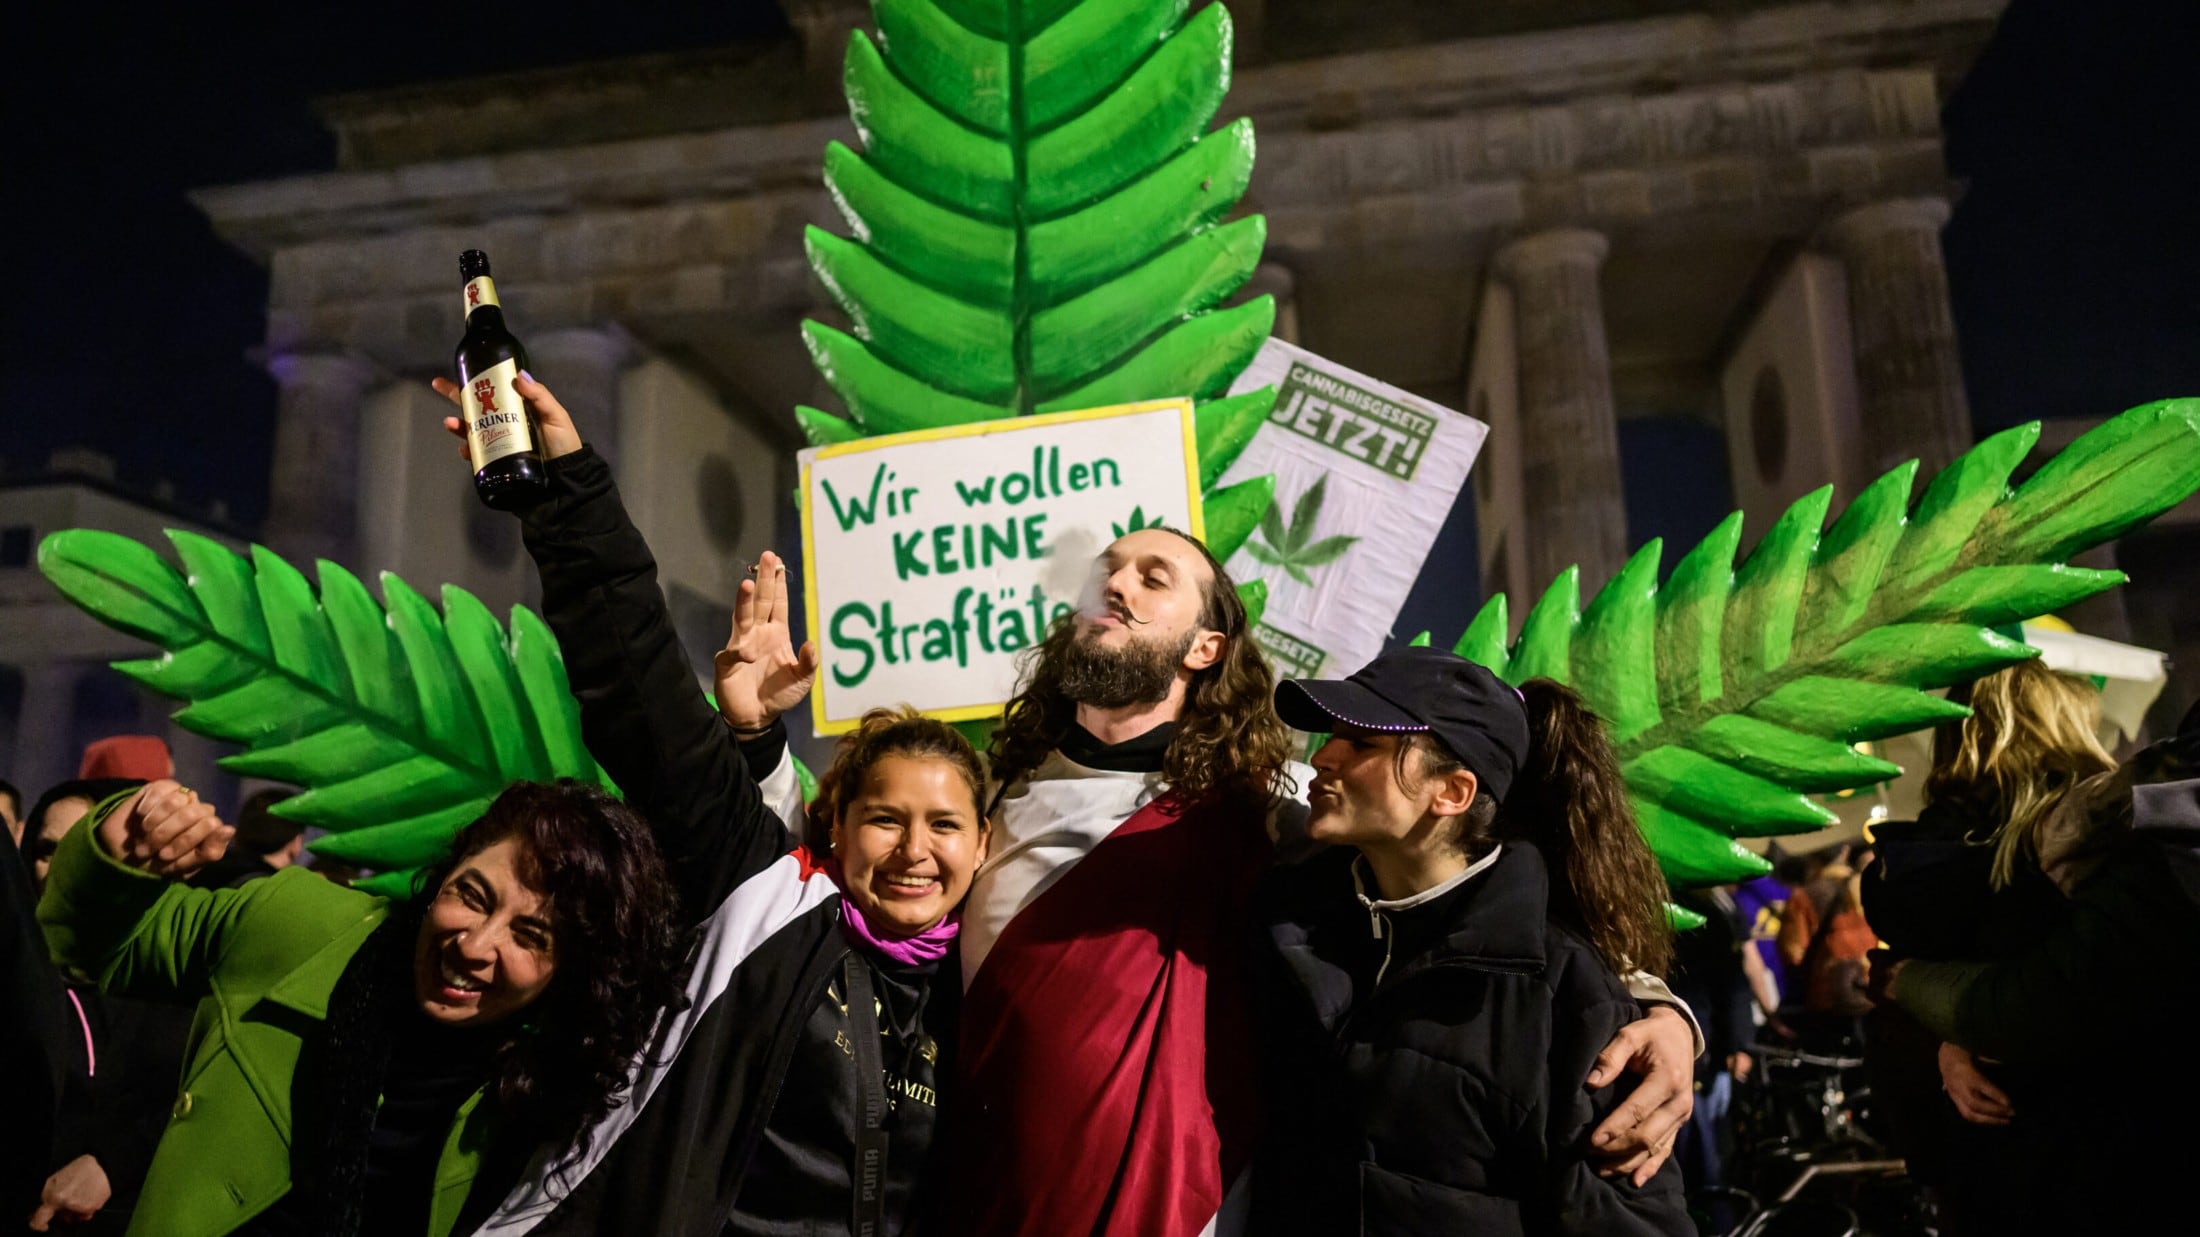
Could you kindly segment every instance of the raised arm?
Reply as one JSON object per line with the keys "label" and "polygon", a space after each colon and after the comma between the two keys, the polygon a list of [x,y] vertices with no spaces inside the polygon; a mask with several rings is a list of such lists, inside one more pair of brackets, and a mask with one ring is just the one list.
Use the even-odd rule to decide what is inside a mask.
{"label": "raised arm", "polygon": [[[784,827],[766,803],[730,729],[696,685],[657,580],[655,558],[620,500],[608,463],[582,444],[571,417],[545,386],[524,375],[517,387],[542,422],[551,492],[522,515],[524,539],[543,582],[543,614],[559,640],[572,690],[581,707],[583,734],[591,753],[655,830],[695,915],[707,914],[741,879],[775,861],[786,849]],[[754,610],[758,595],[753,585],[743,585],[743,604]],[[776,602],[786,604],[783,572]]]}

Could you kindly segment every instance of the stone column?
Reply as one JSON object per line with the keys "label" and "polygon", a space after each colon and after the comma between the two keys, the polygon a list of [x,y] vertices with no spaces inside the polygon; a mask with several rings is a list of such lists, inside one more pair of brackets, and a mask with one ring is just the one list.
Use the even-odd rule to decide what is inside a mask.
{"label": "stone column", "polygon": [[1229,0],[1228,8],[1233,28],[1232,46],[1234,63],[1238,65],[1257,64],[1265,59],[1265,29],[1268,0]]}
{"label": "stone column", "polygon": [[1558,229],[1532,235],[1507,245],[1495,258],[1495,273],[1513,291],[1518,361],[1519,454],[1525,511],[1514,552],[1524,556],[1528,585],[1538,594],[1568,565],[1580,564],[1585,597],[1603,584],[1626,560],[1626,526],[1608,343],[1602,315],[1599,273],[1609,245],[1601,234],[1583,229]]}
{"label": "stone column", "polygon": [[1295,274],[1290,267],[1279,262],[1262,261],[1244,287],[1245,294],[1250,297],[1266,294],[1275,297],[1276,308],[1273,336],[1288,343],[1302,344],[1295,292]]}
{"label": "stone column", "polygon": [[91,668],[90,662],[51,661],[23,666],[24,683],[18,714],[16,753],[9,775],[25,793],[25,811],[45,788],[76,776],[79,755],[74,746],[75,701],[78,685]]}
{"label": "stone column", "polygon": [[1951,211],[1944,198],[1925,197],[1878,202],[1848,211],[1826,228],[1822,241],[1845,265],[1866,475],[1873,478],[1909,459],[1920,459],[1928,477],[1969,447],[1973,436],[1961,371],[1947,280],[1939,234]]}
{"label": "stone column", "polygon": [[868,0],[783,0],[782,9],[802,39],[805,61],[805,93],[809,110],[820,115],[844,110],[845,104],[842,88],[844,60],[851,30],[870,24],[871,15]]}
{"label": "stone column", "polygon": [[620,376],[638,354],[632,339],[616,325],[562,329],[536,335],[528,340],[530,373],[553,389],[562,405],[572,413],[585,441],[616,466],[618,461]]}
{"label": "stone column", "polygon": [[278,407],[265,543],[310,575],[315,557],[349,563],[356,552],[361,407],[377,374],[370,362],[339,352],[287,352],[272,356],[267,365],[278,386]]}

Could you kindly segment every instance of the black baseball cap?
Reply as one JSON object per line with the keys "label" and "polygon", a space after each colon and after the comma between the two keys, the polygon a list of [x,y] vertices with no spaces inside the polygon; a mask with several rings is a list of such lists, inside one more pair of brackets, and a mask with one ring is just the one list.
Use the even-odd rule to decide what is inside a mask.
{"label": "black baseball cap", "polygon": [[1531,744],[1523,697],[1486,667],[1449,652],[1431,647],[1411,647],[1384,654],[1344,680],[1283,680],[1276,689],[1276,711],[1289,726],[1313,733],[1330,732],[1341,722],[1376,731],[1428,733],[1475,774],[1482,790],[1502,801]]}

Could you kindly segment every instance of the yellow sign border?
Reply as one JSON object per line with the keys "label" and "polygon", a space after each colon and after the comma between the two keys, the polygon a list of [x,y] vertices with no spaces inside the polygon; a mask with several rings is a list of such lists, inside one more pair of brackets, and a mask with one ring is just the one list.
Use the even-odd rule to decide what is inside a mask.
{"label": "yellow sign border", "polygon": [[[1194,401],[1188,396],[1053,413],[1015,417],[909,431],[820,446],[803,460],[799,479],[804,578],[804,606],[810,638],[817,641],[822,655],[825,648],[818,611],[814,513],[812,497],[813,468],[816,461],[916,443],[1018,432],[1077,422],[1145,414],[1174,407],[1179,413],[1186,468],[1187,507],[1192,537],[1205,541]],[[861,716],[838,719],[827,718],[822,678],[810,692],[814,734],[827,735],[844,734],[860,725]],[[1002,705],[978,705],[925,711],[925,715],[952,723],[997,716]],[[821,656],[820,674],[826,673]]]}

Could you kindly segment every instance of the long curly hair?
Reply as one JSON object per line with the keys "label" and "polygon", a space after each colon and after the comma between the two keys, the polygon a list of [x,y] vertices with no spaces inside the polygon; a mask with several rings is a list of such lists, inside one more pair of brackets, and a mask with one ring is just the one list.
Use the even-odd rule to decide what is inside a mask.
{"label": "long curly hair", "polygon": [[1995,889],[2008,887],[2020,864],[2038,862],[2038,829],[2060,797],[2085,779],[2116,768],[2115,761],[2096,738],[2100,700],[2095,690],[2031,660],[2017,663],[1950,692],[1950,699],[1971,706],[1970,717],[1944,724],[1935,731],[1932,768],[1924,785],[1928,804],[1948,804],[1997,824],[1986,842],[1994,847],[1990,881]]}
{"label": "long curly hair", "polygon": [[[1603,724],[1575,691],[1550,679],[1537,678],[1520,685],[1529,724],[1530,747],[1502,803],[1479,793],[1464,815],[1459,844],[1471,854],[1483,853],[1493,841],[1531,842],[1546,860],[1551,915],[1583,935],[1606,966],[1619,974],[1638,969],[1657,975],[1665,975],[1673,960],[1672,932],[1663,908],[1669,892],[1630,806],[1618,761]],[[1400,782],[1405,751],[1420,751],[1422,777],[1441,777],[1465,766],[1421,734],[1401,747]]]}
{"label": "long curly hair", "polygon": [[[1174,792],[1193,798],[1208,796],[1265,803],[1286,792],[1292,748],[1289,731],[1274,711],[1274,675],[1252,636],[1249,616],[1225,568],[1199,540],[1177,530],[1166,529],[1197,549],[1210,571],[1198,625],[1226,637],[1221,658],[1191,676],[1177,721],[1178,729],[1164,756],[1164,773]],[[1077,632],[1075,614],[1059,617],[1030,659],[1022,686],[991,738],[989,756],[996,785],[1008,787],[1028,776],[1067,735],[1075,719],[1077,705],[1062,689],[1066,657]]]}
{"label": "long curly hair", "polygon": [[511,1018],[482,1030],[494,1038],[484,1082],[504,1129],[560,1149],[557,1164],[571,1164],[586,1147],[589,1127],[626,1100],[629,1069],[651,1035],[660,1011],[681,1005],[688,935],[678,914],[678,896],[652,833],[638,814],[596,788],[563,779],[555,784],[515,782],[455,838],[449,859],[416,879],[414,896],[398,905],[347,966],[332,993],[325,1030],[303,1048],[294,1094],[298,1099],[297,1180],[314,1188],[314,1231],[351,1235],[360,1225],[368,1138],[396,1026],[415,1013],[411,962],[418,932],[434,894],[458,865],[508,837],[518,839],[518,876],[547,899],[555,944],[553,977],[542,996]]}
{"label": "long curly hair", "polygon": [[856,729],[840,737],[830,765],[817,778],[817,792],[805,809],[805,843],[814,855],[824,856],[831,848],[831,833],[850,794],[860,789],[872,766],[887,756],[939,759],[956,769],[970,789],[979,829],[985,828],[984,803],[985,775],[977,754],[967,739],[952,726],[905,706],[899,709],[880,707],[869,710]]}

